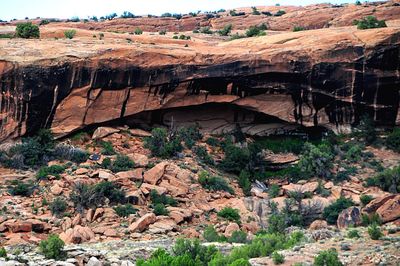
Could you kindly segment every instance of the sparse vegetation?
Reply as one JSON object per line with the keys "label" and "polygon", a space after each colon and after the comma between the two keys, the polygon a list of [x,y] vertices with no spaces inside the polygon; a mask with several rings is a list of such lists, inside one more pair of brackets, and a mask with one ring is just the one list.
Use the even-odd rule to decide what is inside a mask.
{"label": "sparse vegetation", "polygon": [[337,251],[334,249],[328,249],[330,250],[322,251],[315,257],[314,261],[314,265],[317,266],[340,266],[344,265],[339,260]]}
{"label": "sparse vegetation", "polygon": [[296,26],[293,28],[293,32],[303,31],[306,30],[304,27],[300,26]]}
{"label": "sparse vegetation", "polygon": [[39,38],[40,36],[40,31],[38,26],[31,23],[31,22],[28,22],[24,23],[18,23],[16,27],[16,31],[15,33],[16,37],[28,39],[31,38]]}
{"label": "sparse vegetation", "polygon": [[63,198],[59,197],[57,197],[50,203],[49,208],[52,214],[56,216],[62,216],[67,209],[68,207],[67,203]]}
{"label": "sparse vegetation", "polygon": [[278,196],[279,195],[280,189],[279,185],[275,184],[274,184],[270,185],[270,186],[268,190],[268,193],[270,198],[274,198]]}
{"label": "sparse vegetation", "polygon": [[128,204],[124,205],[121,205],[114,207],[114,210],[119,217],[127,217],[132,214],[135,214],[137,211],[137,209],[132,206],[134,205]]}
{"label": "sparse vegetation", "polygon": [[217,176],[211,176],[206,172],[204,171],[199,174],[198,182],[202,185],[203,188],[208,189],[212,191],[225,191],[231,194],[234,194],[234,191],[224,178]]}
{"label": "sparse vegetation", "polygon": [[204,27],[200,28],[200,33],[207,34],[213,34],[213,31],[211,31],[210,27]]}
{"label": "sparse vegetation", "polygon": [[169,214],[169,212],[166,208],[164,204],[160,203],[158,203],[154,205],[153,210],[154,214],[158,216],[160,215],[164,215],[165,216]]}
{"label": "sparse vegetation", "polygon": [[139,28],[137,28],[134,30],[134,34],[136,35],[140,35],[143,34],[143,30]]}
{"label": "sparse vegetation", "polygon": [[218,33],[221,36],[228,36],[231,32],[233,27],[232,24],[227,24],[229,25],[225,25],[223,29],[219,30]]}
{"label": "sparse vegetation", "polygon": [[225,207],[220,211],[217,213],[218,217],[224,218],[224,219],[235,222],[239,224],[240,224],[240,215],[238,210],[230,207]]}
{"label": "sparse vegetation", "polygon": [[40,250],[47,259],[52,259],[59,260],[65,258],[66,255],[64,251],[64,242],[60,239],[58,235],[52,234],[45,240],[42,240],[39,245]]}
{"label": "sparse vegetation", "polygon": [[379,240],[383,235],[383,234],[380,229],[378,225],[376,223],[372,224],[372,225],[368,227],[368,233],[372,240]]}
{"label": "sparse vegetation", "polygon": [[377,186],[381,188],[386,191],[393,193],[399,193],[400,191],[400,166],[395,167],[387,169],[373,177],[368,178],[366,181],[366,185],[369,186]]}
{"label": "sparse vegetation", "polygon": [[12,180],[10,185],[8,186],[8,190],[11,195],[16,196],[22,196],[27,197],[31,196],[35,189],[35,185],[31,182],[25,182],[18,180]]}
{"label": "sparse vegetation", "polygon": [[154,128],[151,133],[153,135],[150,137],[145,139],[145,147],[149,149],[154,157],[155,156],[165,158],[169,158],[176,155],[177,153],[182,151],[183,147],[179,138],[176,133],[172,132],[168,132],[165,128]]}
{"label": "sparse vegetation", "polygon": [[69,39],[73,39],[76,34],[76,30],[65,30],[64,32],[64,36]]}
{"label": "sparse vegetation", "polygon": [[323,216],[326,221],[330,224],[336,224],[337,219],[340,212],[354,205],[353,201],[351,199],[347,199],[347,198],[342,197],[338,199],[333,203],[325,208],[323,212]]}
{"label": "sparse vegetation", "polygon": [[45,179],[49,176],[53,176],[57,178],[59,178],[61,173],[62,173],[65,171],[65,167],[61,165],[52,165],[52,166],[40,168],[36,175],[36,177],[38,180]]}
{"label": "sparse vegetation", "polygon": [[400,128],[394,128],[392,132],[389,134],[388,135],[386,141],[386,146],[391,149],[397,152],[400,152]]}
{"label": "sparse vegetation", "polygon": [[360,236],[359,231],[355,229],[352,229],[348,231],[347,237],[350,238],[360,238]]}
{"label": "sparse vegetation", "polygon": [[366,205],[374,199],[372,196],[364,194],[363,193],[360,197],[360,199],[361,203],[365,206]]}
{"label": "sparse vegetation", "polygon": [[152,190],[150,193],[150,198],[152,202],[154,205],[159,204],[161,204],[173,206],[177,206],[177,201],[173,198],[164,194],[160,194],[156,191],[158,190]]}
{"label": "sparse vegetation", "polygon": [[386,22],[383,20],[379,20],[374,16],[368,16],[360,20],[354,20],[352,24],[357,26],[357,29],[363,30],[368,29],[378,28],[387,27]]}
{"label": "sparse vegetation", "polygon": [[331,150],[329,146],[325,144],[320,144],[317,146],[307,142],[304,146],[304,151],[300,158],[298,165],[304,175],[309,177],[316,176],[325,178],[330,177],[331,173],[330,171],[333,166],[333,155]]}
{"label": "sparse vegetation", "polygon": [[283,264],[285,260],[283,255],[279,253],[276,251],[274,252],[273,252],[271,256],[273,261],[275,265]]}
{"label": "sparse vegetation", "polygon": [[262,24],[258,26],[251,26],[246,32],[246,36],[248,37],[263,36],[267,34],[265,32],[266,28],[265,24]]}

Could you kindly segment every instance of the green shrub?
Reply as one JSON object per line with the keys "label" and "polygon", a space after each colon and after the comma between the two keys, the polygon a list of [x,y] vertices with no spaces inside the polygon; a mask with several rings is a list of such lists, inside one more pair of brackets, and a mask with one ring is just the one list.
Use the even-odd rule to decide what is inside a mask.
{"label": "green shrub", "polygon": [[200,128],[198,124],[197,124],[186,127],[183,127],[179,129],[178,133],[179,139],[183,140],[185,143],[186,147],[190,149],[195,145],[196,141],[197,141],[201,140],[203,136],[202,135],[200,131]]}
{"label": "green shrub", "polygon": [[213,33],[210,29],[210,27],[204,27],[200,28],[200,33],[207,34],[213,34]]}
{"label": "green shrub", "polygon": [[220,236],[216,230],[215,230],[214,226],[210,225],[206,227],[203,233],[203,236],[206,241],[211,242],[223,242],[227,240],[225,236],[221,235]]}
{"label": "green shrub", "polygon": [[206,143],[211,146],[216,147],[220,145],[220,141],[217,139],[212,137],[208,137],[210,138],[207,138]]}
{"label": "green shrub", "polygon": [[245,258],[241,258],[239,259],[238,259],[229,264],[229,266],[251,266],[251,265],[248,260],[244,259]]}
{"label": "green shrub", "polygon": [[40,250],[47,259],[52,259],[59,260],[65,258],[64,246],[64,242],[60,239],[58,235],[51,234],[47,239],[48,240],[42,240],[39,245]]}
{"label": "green shrub", "polygon": [[383,235],[383,234],[380,229],[378,225],[376,223],[372,224],[372,225],[368,227],[368,233],[372,240],[379,240]]}
{"label": "green shrub", "polygon": [[362,154],[363,149],[361,145],[353,145],[345,154],[345,156],[344,156],[346,160],[352,163],[355,163],[361,161],[361,160],[363,153]]}
{"label": "green shrub", "polygon": [[378,28],[387,27],[387,26],[384,20],[379,20],[375,18],[377,17],[371,16],[367,16],[359,21],[357,20],[354,21],[353,24],[357,25],[357,28],[362,30],[367,29]]}
{"label": "green shrub", "polygon": [[127,217],[132,214],[135,214],[137,211],[137,209],[132,206],[134,205],[128,204],[124,205],[120,205],[116,207],[114,207],[114,209],[116,213],[119,217]]}
{"label": "green shrub", "polygon": [[275,153],[284,153],[291,152],[296,154],[300,154],[303,150],[304,145],[305,143],[302,139],[298,138],[292,138],[288,137],[280,138],[282,137],[277,137],[273,138],[269,137],[267,138],[261,138],[256,140],[256,143],[261,146],[262,149],[267,149]]}
{"label": "green shrub", "polygon": [[143,34],[143,30],[139,29],[141,28],[137,28],[134,30],[134,34],[136,35],[140,35]]}
{"label": "green shrub", "polygon": [[333,203],[325,208],[323,212],[323,216],[326,221],[330,224],[336,224],[337,219],[340,212],[354,205],[353,201],[351,199],[347,199],[343,197],[342,197],[338,199]]}
{"label": "green shrub", "polygon": [[229,25],[225,25],[223,29],[219,30],[218,33],[221,36],[227,36],[231,33],[232,29],[232,24],[227,24]]}
{"label": "green shrub", "polygon": [[165,30],[160,30],[159,33],[159,35],[166,35],[167,31]]}
{"label": "green shrub", "polygon": [[382,224],[382,221],[380,217],[377,213],[374,213],[370,215],[366,214],[363,214],[361,218],[361,223],[363,226],[367,226],[373,224]]}
{"label": "green shrub", "polygon": [[361,119],[360,123],[358,127],[359,131],[356,135],[357,135],[363,138],[367,144],[371,144],[375,142],[377,138],[376,128],[374,120],[368,115],[364,115]]}
{"label": "green shrub", "polygon": [[76,30],[65,30],[64,32],[64,36],[69,39],[73,39],[76,34]]}
{"label": "green shrub", "polygon": [[119,185],[116,184],[109,181],[103,181],[94,185],[94,192],[101,200],[105,200],[103,199],[106,198],[110,201],[111,204],[125,203],[125,193],[124,191],[120,189]]}
{"label": "green shrub", "polygon": [[8,190],[11,195],[16,196],[23,196],[27,197],[31,196],[35,189],[35,187],[33,183],[29,182],[25,182],[18,180],[13,180],[9,186],[8,185]]}
{"label": "green shrub", "polygon": [[217,213],[218,217],[224,218],[224,219],[235,222],[239,224],[240,224],[240,216],[239,211],[240,210],[229,207],[224,207],[222,210]]}
{"label": "green shrub", "polygon": [[153,211],[155,215],[160,216],[158,215],[163,215],[165,216],[169,214],[169,212],[166,208],[164,204],[160,203],[158,203],[154,205]]}
{"label": "green shrub", "polygon": [[54,177],[58,178],[60,177],[59,175],[65,171],[65,167],[60,165],[52,165],[52,166],[40,168],[36,175],[36,177],[38,180],[45,179],[50,175],[54,176]]}
{"label": "green shrub", "polygon": [[397,152],[400,152],[400,128],[394,128],[392,132],[388,134],[386,141],[386,146],[391,149]]}
{"label": "green shrub", "polygon": [[181,141],[176,134],[169,134],[165,128],[155,128],[151,131],[152,136],[145,139],[145,147],[151,150],[152,156],[156,156],[164,158],[168,158],[172,157],[176,155],[183,150],[181,143]]}
{"label": "green shrub", "polygon": [[314,259],[314,266],[328,266],[326,265],[333,266],[340,266],[344,265],[339,260],[337,251],[334,249],[329,249],[331,250],[321,251]]}
{"label": "green shrub", "polygon": [[361,203],[365,206],[366,205],[374,199],[372,196],[364,194],[363,193],[360,197],[360,199]]}
{"label": "green shrub", "polygon": [[303,27],[299,26],[295,26],[293,29],[293,33],[294,32],[302,31],[307,30]]}
{"label": "green shrub", "polygon": [[212,157],[208,154],[207,149],[203,146],[196,146],[198,147],[194,147],[194,151],[196,155],[199,159],[201,161],[209,165],[214,165],[215,162],[214,161]]}
{"label": "green shrub", "polygon": [[68,207],[67,203],[63,198],[59,197],[57,197],[50,203],[49,208],[52,214],[56,216],[62,216],[67,209]]}
{"label": "green shrub", "polygon": [[234,191],[232,187],[230,187],[226,180],[221,177],[217,176],[211,176],[206,172],[204,171],[199,174],[198,182],[202,185],[203,188],[213,191],[225,191],[231,194],[234,194]]}
{"label": "green shrub", "polygon": [[246,167],[248,163],[250,155],[249,154],[249,150],[244,148],[240,148],[233,145],[228,145],[228,146],[224,148],[225,156],[223,160],[222,160],[220,164],[220,168],[228,172],[236,173],[240,173],[242,170],[246,169]]}
{"label": "green shrub", "polygon": [[270,185],[270,186],[268,190],[268,193],[270,198],[274,198],[278,196],[279,196],[280,189],[279,185],[275,184],[274,184]]}
{"label": "green shrub", "polygon": [[283,10],[279,10],[278,12],[273,15],[276,16],[281,16],[287,13]]}
{"label": "green shrub", "polygon": [[[201,245],[199,239],[189,240],[181,239],[177,239],[177,240],[172,250],[175,256],[188,256],[199,264],[195,265],[207,265],[210,260],[219,252],[214,246],[208,246],[208,247]],[[178,266],[179,264],[175,265]]]}
{"label": "green shrub", "polygon": [[7,258],[7,253],[4,247],[1,247],[0,250],[0,258]]}
{"label": "green shrub", "polygon": [[246,32],[246,36],[249,37],[261,36],[265,36],[266,34],[264,30],[263,31],[262,27],[258,26],[251,26]]}
{"label": "green shrub", "polygon": [[16,37],[23,38],[27,38],[25,39],[32,38],[39,38],[40,36],[40,31],[38,26],[36,25],[34,25],[30,22],[25,22],[27,23],[18,23],[16,27],[16,31],[15,33]]}
{"label": "green shrub", "polygon": [[377,186],[384,190],[389,192],[392,193],[399,193],[400,191],[400,166],[398,166],[393,168],[384,170],[382,173],[380,173],[374,177],[366,179],[366,185],[369,186]]}
{"label": "green shrub", "polygon": [[359,234],[358,230],[354,229],[350,230],[349,229],[347,236],[349,238],[360,238],[360,234]]}
{"label": "green shrub", "polygon": [[135,165],[133,161],[127,156],[118,154],[116,158],[112,163],[110,170],[114,172],[115,173],[123,171],[127,171],[132,169]]}
{"label": "green shrub", "polygon": [[298,164],[299,167],[304,174],[309,177],[315,176],[322,177],[329,177],[331,174],[330,170],[331,170],[333,166],[332,162],[334,157],[331,150],[329,146],[325,144],[321,144],[317,146],[307,142],[304,146],[304,151],[302,155]]}
{"label": "green shrub", "polygon": [[178,203],[177,202],[175,199],[164,194],[160,195],[157,191],[157,190],[152,189],[154,190],[151,190],[150,195],[151,200],[154,205],[159,204],[161,204],[173,206],[177,206]]}
{"label": "green shrub", "polygon": [[235,231],[234,231],[230,237],[229,237],[227,241],[230,243],[246,243],[247,241],[247,236],[246,232],[239,230]]}
{"label": "green shrub", "polygon": [[279,253],[276,251],[272,253],[272,257],[271,255],[273,261],[275,265],[283,264],[285,260],[283,255]]}
{"label": "green shrub", "polygon": [[116,153],[111,142],[106,141],[102,141],[100,144],[102,148],[101,153],[104,155],[112,155],[116,154]]}
{"label": "green shrub", "polygon": [[250,180],[251,175],[250,174],[248,171],[242,170],[238,178],[238,185],[241,187],[244,194],[244,195],[249,196],[251,195],[250,190],[251,192],[251,186],[252,184]]}

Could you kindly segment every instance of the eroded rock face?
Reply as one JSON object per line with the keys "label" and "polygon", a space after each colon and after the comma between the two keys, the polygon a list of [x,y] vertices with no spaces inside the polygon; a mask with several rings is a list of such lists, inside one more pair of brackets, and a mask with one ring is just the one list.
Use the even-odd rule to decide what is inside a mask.
{"label": "eroded rock face", "polygon": [[[284,122],[310,126],[323,126],[339,131],[348,130],[352,124],[357,123],[363,114],[368,113],[381,125],[394,125],[398,121],[399,87],[400,27],[391,27],[383,29],[358,31],[353,28],[337,28],[281,34],[257,38],[252,38],[216,44],[204,42],[194,44],[184,49],[173,43],[157,47],[146,43],[139,47],[115,42],[99,45],[90,45],[83,40],[80,44],[56,42],[42,39],[39,46],[27,41],[17,41],[19,46],[17,52],[2,42],[0,54],[0,72],[1,103],[0,140],[34,133],[42,127],[50,127],[57,136],[63,136],[90,125],[123,119],[141,120],[150,117],[153,122],[169,124],[171,119],[181,116],[161,111],[161,118],[151,117],[151,111],[168,110],[212,104],[225,104],[234,111],[226,116],[230,124],[238,124],[251,133],[257,125],[257,115],[261,114]],[[23,56],[23,51],[29,51],[29,56]],[[42,60],[57,56],[57,60]]]}

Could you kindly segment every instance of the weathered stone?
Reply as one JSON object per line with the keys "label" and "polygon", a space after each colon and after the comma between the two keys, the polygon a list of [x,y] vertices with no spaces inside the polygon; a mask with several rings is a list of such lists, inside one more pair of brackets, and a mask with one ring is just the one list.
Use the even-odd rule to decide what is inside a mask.
{"label": "weathered stone", "polygon": [[95,131],[92,136],[92,139],[101,139],[114,133],[117,133],[121,131],[118,129],[107,127],[98,127]]}
{"label": "weathered stone", "polygon": [[361,224],[361,213],[359,208],[357,207],[351,207],[342,211],[339,215],[337,221],[337,225],[339,229],[343,229],[348,227],[351,226],[357,226]]}
{"label": "weathered stone", "polygon": [[156,221],[156,217],[154,213],[147,213],[147,214],[141,217],[136,221],[129,226],[130,233],[131,232],[141,232],[148,228],[149,225],[154,223]]}
{"label": "weathered stone", "polygon": [[78,244],[90,241],[94,239],[95,235],[92,230],[88,227],[83,227],[79,225],[77,225],[73,228],[71,228],[60,234],[60,238],[66,243],[69,243]]}
{"label": "weathered stone", "polygon": [[310,230],[318,230],[327,228],[328,226],[327,222],[324,220],[316,220],[312,222],[309,227]]}
{"label": "weathered stone", "polygon": [[165,168],[167,165],[167,163],[163,162],[160,163],[156,165],[152,168],[144,173],[144,180],[145,182],[150,184],[155,185],[157,184],[164,174]]}
{"label": "weathered stone", "polygon": [[399,218],[400,218],[400,196],[398,193],[395,197],[388,200],[381,206],[376,210],[376,212],[380,217],[382,221],[383,222],[387,222],[394,221]]}
{"label": "weathered stone", "polygon": [[224,234],[226,237],[230,237],[231,236],[233,232],[240,230],[240,228],[238,224],[236,223],[229,223],[224,232]]}

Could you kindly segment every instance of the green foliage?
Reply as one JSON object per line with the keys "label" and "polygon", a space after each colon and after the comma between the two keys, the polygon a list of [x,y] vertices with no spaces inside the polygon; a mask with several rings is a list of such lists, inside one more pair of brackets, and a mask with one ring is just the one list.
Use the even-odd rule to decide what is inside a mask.
{"label": "green foliage", "polygon": [[16,31],[15,33],[16,37],[29,39],[30,38],[39,38],[40,36],[40,31],[38,26],[37,25],[33,25],[31,22],[27,22],[25,23],[18,23],[16,27]]}
{"label": "green foliage", "polygon": [[0,250],[0,258],[7,258],[7,253],[4,247],[1,247]]}
{"label": "green foliage", "polygon": [[183,147],[180,140],[176,134],[169,134],[165,128],[154,128],[151,133],[153,135],[150,137],[145,139],[145,147],[151,151],[152,155],[164,158],[169,158],[174,156],[183,150]]}
{"label": "green foliage", "polygon": [[250,193],[251,187],[251,183],[250,178],[251,180],[251,175],[248,171],[242,170],[238,178],[238,183],[241,188],[242,188],[243,192],[246,196],[248,196],[252,193]]}
{"label": "green foliage", "polygon": [[154,205],[159,204],[161,204],[173,206],[177,206],[178,203],[177,202],[175,199],[164,194],[160,195],[157,191],[157,190],[152,189],[154,190],[151,190],[150,195],[151,200]]}
{"label": "green foliage", "polygon": [[207,34],[213,34],[213,31],[210,30],[210,27],[204,27],[200,28],[200,33]]}
{"label": "green foliage", "polygon": [[296,26],[293,28],[293,32],[303,31],[306,30],[304,27],[300,26]]}
{"label": "green foliage", "polygon": [[279,185],[275,184],[274,184],[270,185],[270,186],[268,190],[268,193],[270,198],[274,198],[278,196],[279,196],[280,189]]}
{"label": "green foliage", "polygon": [[300,154],[303,150],[304,142],[303,140],[299,138],[295,138],[285,137],[284,138],[278,137],[274,138],[268,137],[269,138],[265,138],[257,139],[256,142],[262,149],[267,149],[275,153],[284,153],[291,152],[296,154]]}
{"label": "green foliage", "polygon": [[330,170],[331,170],[333,166],[332,162],[334,157],[331,150],[329,146],[325,144],[320,144],[317,146],[310,143],[305,143],[304,147],[304,151],[300,158],[298,165],[301,170],[306,176],[310,177],[315,176],[328,178],[331,174]]}
{"label": "green foliage", "polygon": [[206,172],[204,171],[199,174],[198,182],[201,184],[203,188],[213,191],[225,191],[231,194],[235,194],[233,189],[227,182],[224,178],[217,176],[211,176]]}
{"label": "green foliage", "polygon": [[128,11],[124,11],[121,15],[120,17],[123,18],[135,18],[135,15],[132,13]]}
{"label": "green foliage", "polygon": [[206,141],[207,144],[211,146],[216,147],[220,145],[220,141],[218,139],[211,137],[209,137]]}
{"label": "green foliage", "polygon": [[363,152],[363,147],[360,145],[356,145],[358,144],[351,146],[352,147],[348,149],[344,156],[344,158],[348,161],[352,163],[355,163],[361,161],[362,155],[363,155],[362,150]]}
{"label": "green foliage", "polygon": [[283,264],[285,260],[284,256],[276,251],[272,253],[272,257],[271,255],[273,261],[275,265]]}
{"label": "green foliage", "polygon": [[116,158],[112,163],[110,170],[114,172],[115,173],[123,171],[127,171],[132,169],[135,165],[134,163],[128,156],[124,155],[118,154]]}
{"label": "green foliage", "polygon": [[239,224],[240,224],[240,216],[239,211],[240,210],[229,207],[224,207],[222,210],[217,213],[218,217],[224,218],[224,219],[235,222]]}
{"label": "green foliage", "polygon": [[225,236],[221,235],[220,236],[216,230],[215,230],[214,226],[210,225],[206,227],[203,233],[203,236],[206,241],[211,242],[223,242],[227,240]]}
{"label": "green foliage", "polygon": [[283,10],[279,10],[278,12],[273,15],[276,16],[281,16],[287,13]]}
{"label": "green foliage", "polygon": [[400,152],[400,128],[395,128],[387,137],[386,142],[386,146],[391,149],[397,152]]}
{"label": "green foliage", "polygon": [[177,239],[175,245],[172,249],[173,253],[177,256],[182,256],[186,255],[189,256],[192,260],[202,263],[199,265],[207,265],[208,263],[212,258],[218,251],[214,246],[210,246],[206,247],[200,244],[200,242],[198,239],[190,240],[181,239]]}
{"label": "green foliage", "polygon": [[159,33],[159,35],[166,35],[167,31],[165,30],[160,30]]}
{"label": "green foliage", "polygon": [[186,147],[190,149],[195,145],[196,141],[197,141],[201,140],[203,136],[202,135],[198,124],[197,124],[186,127],[183,127],[179,129],[178,133],[179,139],[183,140],[185,143]]}
{"label": "green foliage", "polygon": [[387,169],[375,176],[366,180],[366,185],[369,186],[377,186],[388,192],[393,193],[399,193],[400,191],[400,166],[395,167],[390,169]]}
{"label": "green foliage", "polygon": [[247,37],[264,36],[266,35],[264,26],[259,26],[255,25],[257,26],[252,26],[246,31],[246,35]]}
{"label": "green foliage", "polygon": [[357,27],[357,28],[362,30],[367,29],[378,28],[387,27],[387,26],[384,20],[379,20],[375,18],[377,17],[371,16],[367,16],[359,21],[357,20],[353,21],[353,24],[358,26]]}
{"label": "green foliage", "polygon": [[101,145],[102,148],[101,153],[104,155],[112,155],[116,154],[116,153],[113,146],[111,142],[105,141],[101,141],[100,145]]}
{"label": "green foliage", "polygon": [[230,237],[226,240],[230,243],[246,243],[247,241],[247,236],[246,232],[239,230],[235,231],[234,231]]}
{"label": "green foliage", "polygon": [[120,205],[116,207],[114,207],[114,209],[116,213],[119,217],[127,217],[132,214],[135,214],[137,211],[137,209],[132,206],[134,205],[128,204],[124,205]]}
{"label": "green foliage", "polygon": [[373,225],[372,223],[372,225],[368,227],[368,233],[372,240],[379,240],[383,235],[383,233],[382,233],[380,228],[379,227],[375,222]]}
{"label": "green foliage", "polygon": [[253,6],[252,8],[251,6],[252,10],[252,15],[261,15],[261,14],[257,9],[257,8]]}
{"label": "green foliage", "polygon": [[359,231],[355,229],[351,229],[351,231],[350,229],[347,235],[348,238],[360,238],[360,236]]}
{"label": "green foliage", "polygon": [[341,266],[343,265],[339,260],[337,251],[335,249],[331,249],[329,250],[321,251],[314,259],[314,266]]}
{"label": "green foliage", "polygon": [[366,205],[374,199],[372,196],[364,194],[363,193],[360,197],[360,199],[361,203],[365,206]]}
{"label": "green foliage", "polygon": [[361,224],[364,226],[366,226],[374,224],[381,224],[382,222],[381,218],[380,217],[377,213],[374,213],[370,215],[366,214],[363,214],[361,218]]}
{"label": "green foliage", "polygon": [[158,203],[154,205],[153,210],[154,214],[158,216],[160,215],[164,215],[165,216],[169,214],[169,212],[166,208],[164,204],[160,203]]}
{"label": "green foliage", "polygon": [[67,209],[68,207],[67,203],[63,198],[59,197],[57,197],[50,203],[49,208],[52,214],[56,216],[62,216]]}
{"label": "green foliage", "polygon": [[248,260],[244,259],[245,258],[241,258],[239,259],[238,259],[229,264],[228,266],[251,266],[251,265]]}
{"label": "green foliage", "polygon": [[40,168],[36,175],[36,177],[38,180],[45,179],[50,175],[55,177],[57,178],[61,177],[59,175],[65,171],[65,167],[60,165],[52,165],[52,166]]}
{"label": "green foliage", "polygon": [[137,28],[134,30],[134,34],[136,35],[140,35],[143,34],[143,30],[139,28]]}
{"label": "green foliage", "polygon": [[[374,120],[368,115],[364,115],[361,120],[359,125],[358,128],[360,131],[357,135],[363,138],[367,144],[371,144],[375,142],[377,138],[377,134],[376,132]],[[367,19],[369,22],[366,23],[370,23],[370,22],[369,19]]]}
{"label": "green foliage", "polygon": [[207,149],[203,146],[197,146],[193,148],[196,155],[200,160],[201,161],[209,165],[214,165],[215,162],[214,161],[212,157],[208,154]]}
{"label": "green foliage", "polygon": [[69,39],[73,39],[76,34],[76,30],[65,30],[64,32],[64,36]]}
{"label": "green foliage", "polygon": [[58,235],[51,234],[47,239],[48,240],[42,240],[39,245],[40,250],[47,259],[52,259],[59,260],[65,258],[64,246],[64,242],[60,239]]}
{"label": "green foliage", "polygon": [[9,186],[8,185],[8,190],[11,195],[16,196],[23,196],[27,197],[31,196],[34,190],[35,190],[35,185],[30,182],[25,182],[18,180],[13,180]]}
{"label": "green foliage", "polygon": [[354,205],[353,201],[351,199],[347,199],[343,197],[340,197],[340,198],[330,205],[326,207],[325,208],[323,212],[323,216],[326,221],[330,224],[336,224],[337,219],[340,212]]}
{"label": "green foliage", "polygon": [[228,36],[231,32],[233,27],[232,24],[227,24],[229,25],[225,25],[223,29],[219,30],[218,33],[221,36]]}

